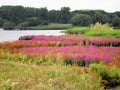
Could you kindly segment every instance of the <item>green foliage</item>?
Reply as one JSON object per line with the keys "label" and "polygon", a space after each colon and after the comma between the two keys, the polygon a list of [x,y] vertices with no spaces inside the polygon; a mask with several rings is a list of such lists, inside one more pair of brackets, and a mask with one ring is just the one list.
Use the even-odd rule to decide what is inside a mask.
{"label": "green foliage", "polygon": [[47,25],[42,25],[34,26],[30,26],[24,29],[35,30],[49,30],[62,29],[71,28],[73,26],[70,24],[59,24],[51,23]]}
{"label": "green foliage", "polygon": [[41,22],[39,18],[37,17],[30,17],[32,18],[28,18],[28,20],[27,20],[29,24],[29,26],[36,26],[40,24]]}
{"label": "green foliage", "polygon": [[59,22],[62,23],[68,23],[68,22],[70,18],[70,8],[68,7],[62,7],[61,10],[59,20],[60,18]]}
{"label": "green foliage", "polygon": [[115,27],[120,27],[120,17],[117,16],[113,18],[112,21],[112,25]]}
{"label": "green foliage", "polygon": [[1,90],[30,90],[28,89],[35,90],[102,90],[101,86],[100,85],[100,79],[99,77],[95,77],[90,73],[85,73],[85,71],[79,71],[82,69],[79,67],[69,66],[59,65],[61,64],[56,64],[52,65],[42,64],[39,66],[28,64],[29,65],[25,64],[16,62],[4,61],[0,60],[0,86]]}
{"label": "green foliage", "polygon": [[120,68],[116,66],[107,67],[106,65],[102,64],[90,64],[90,66],[89,66],[91,70],[95,71],[101,76],[103,81],[105,80],[107,82],[103,82],[106,86],[110,86],[111,87],[115,86],[120,85]]}
{"label": "green foliage", "polygon": [[21,22],[25,19],[26,15],[24,14],[26,13],[24,8],[21,6],[2,6],[0,9],[0,14],[1,12],[0,16],[4,19],[7,19],[5,20],[15,23],[13,24],[17,24]]}
{"label": "green foliage", "polygon": [[105,37],[116,38],[120,38],[120,31],[112,30],[103,30],[105,31],[99,30],[90,30],[89,32],[85,33],[85,37],[86,36],[99,37],[97,36]]}
{"label": "green foliage", "polygon": [[60,17],[59,19],[60,15],[60,11],[58,10],[51,10],[48,12],[48,16],[49,22],[59,23]]}
{"label": "green foliage", "polygon": [[96,25],[91,25],[90,30],[113,30],[109,25],[108,23],[104,24],[102,24],[98,22],[96,23],[94,24]]}
{"label": "green foliage", "polygon": [[[63,7],[59,10],[52,10],[48,11],[48,9],[46,7],[42,8],[33,8],[29,7],[15,6],[1,6],[0,9],[0,27],[3,27],[3,23],[4,23],[7,21],[12,22],[16,25],[15,28],[15,29],[19,29],[18,26],[20,24],[23,22],[29,22],[30,26],[36,26],[40,24],[42,25],[46,25],[49,23],[47,22],[54,23],[62,23],[66,24],[71,23],[74,25],[81,26],[86,26],[93,23],[93,24],[97,22],[99,22],[103,24],[106,23],[110,23],[108,24],[112,25],[116,27],[119,27],[120,23],[119,25],[120,21],[119,19],[120,15],[119,12],[111,13],[106,13],[105,11],[101,10],[79,10],[71,11],[70,13],[70,8],[68,7]],[[23,28],[24,30],[24,27],[20,27]],[[4,22],[2,21],[6,21]]]}
{"label": "green foliage", "polygon": [[86,26],[90,25],[92,20],[90,16],[85,14],[75,14],[71,19],[71,21],[72,25],[79,26]]}
{"label": "green foliage", "polygon": [[115,30],[111,28],[108,24],[102,24],[97,22],[95,25],[91,25],[91,27],[73,27],[75,28],[66,29],[65,33],[74,34],[82,34],[86,36],[96,37],[100,36],[105,37],[118,38],[120,38],[120,31],[119,30]]}
{"label": "green foliage", "polygon": [[0,59],[3,59],[16,61],[29,62],[29,58],[25,55],[21,54],[15,54],[5,53],[2,51],[0,51]]}
{"label": "green foliage", "polygon": [[65,33],[74,34],[84,34],[88,32],[89,30],[89,28],[87,27],[74,27],[76,28],[71,28],[66,30]]}
{"label": "green foliage", "polygon": [[7,30],[11,30],[15,29],[15,24],[12,22],[5,22],[3,25],[3,29]]}
{"label": "green foliage", "polygon": [[29,26],[29,22],[25,21],[26,22],[23,22],[18,25],[17,24],[17,29],[22,29],[20,30],[24,29],[23,30],[27,27]]}
{"label": "green foliage", "polygon": [[[35,13],[36,15],[34,15],[35,18],[35,16],[41,19],[42,20],[48,21],[48,10],[45,6],[44,8],[36,9],[35,8]],[[38,14],[36,14],[36,13],[37,13]]]}
{"label": "green foliage", "polygon": [[3,27],[3,25],[6,21],[6,20],[0,17],[0,27]]}
{"label": "green foliage", "polygon": [[109,37],[120,38],[120,31],[113,30],[109,25],[110,24],[102,24],[98,22],[94,25],[92,25],[91,24],[90,31],[84,34],[87,36],[98,36]]}
{"label": "green foliage", "polygon": [[49,24],[48,21],[42,20],[40,24],[43,25],[48,25]]}
{"label": "green foliage", "polygon": [[103,24],[108,23],[108,19],[107,15],[103,14],[99,12],[96,12],[96,14],[94,14],[92,18],[93,18],[93,23],[99,22]]}

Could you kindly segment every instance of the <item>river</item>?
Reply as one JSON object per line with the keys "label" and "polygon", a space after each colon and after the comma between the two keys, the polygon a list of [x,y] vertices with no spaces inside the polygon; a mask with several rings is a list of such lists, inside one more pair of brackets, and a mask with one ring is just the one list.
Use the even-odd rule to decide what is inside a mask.
{"label": "river", "polygon": [[65,34],[60,32],[63,30],[6,30],[0,29],[0,42],[10,41],[19,40],[17,39],[21,36],[28,35],[52,35],[59,36],[57,35],[61,35]]}

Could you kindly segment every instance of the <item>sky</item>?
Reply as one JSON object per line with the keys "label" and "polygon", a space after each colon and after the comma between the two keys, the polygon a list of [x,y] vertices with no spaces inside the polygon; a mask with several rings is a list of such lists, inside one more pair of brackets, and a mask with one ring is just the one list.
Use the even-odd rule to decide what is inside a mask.
{"label": "sky", "polygon": [[62,7],[67,6],[65,7],[70,7],[71,9],[71,11],[76,10],[84,10],[82,9],[88,10],[92,10],[90,9],[94,10],[99,9],[104,10],[108,12],[111,12],[120,11],[120,0],[0,0],[0,6],[9,5],[14,5],[12,6],[21,5],[25,7],[34,7],[36,8],[47,7],[48,10],[52,10],[53,9],[58,10]]}

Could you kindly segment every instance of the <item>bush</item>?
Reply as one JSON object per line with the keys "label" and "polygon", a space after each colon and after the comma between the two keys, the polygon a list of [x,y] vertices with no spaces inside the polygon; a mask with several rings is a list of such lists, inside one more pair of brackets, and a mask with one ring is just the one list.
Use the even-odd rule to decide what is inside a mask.
{"label": "bush", "polygon": [[30,17],[32,18],[28,18],[28,20],[27,20],[29,24],[29,26],[35,26],[39,25],[41,21],[40,20],[38,17]]}
{"label": "bush", "polygon": [[112,28],[108,25],[110,24],[105,23],[107,24],[102,24],[98,22],[96,23],[94,24],[96,25],[91,25],[91,28],[89,29],[94,30],[112,30]]}
{"label": "bush", "polygon": [[27,27],[29,26],[29,22],[26,21],[21,23],[17,26],[17,29],[23,29],[23,30]]}
{"label": "bush", "polygon": [[109,66],[102,64],[90,64],[89,66],[91,70],[96,71],[102,78],[102,82],[105,86],[110,87],[112,87],[120,85],[120,68],[116,66]]}
{"label": "bush", "polygon": [[12,22],[7,22],[3,24],[3,29],[8,30],[9,30],[15,29],[15,24]]}
{"label": "bush", "polygon": [[48,21],[43,20],[43,22],[41,19],[41,25],[48,25]]}

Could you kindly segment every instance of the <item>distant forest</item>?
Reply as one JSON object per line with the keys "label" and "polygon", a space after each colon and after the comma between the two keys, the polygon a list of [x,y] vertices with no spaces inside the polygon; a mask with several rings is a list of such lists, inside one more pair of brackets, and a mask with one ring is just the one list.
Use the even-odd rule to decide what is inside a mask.
{"label": "distant forest", "polygon": [[48,25],[50,23],[58,23],[67,24],[71,24],[75,26],[87,26],[91,24],[93,24],[97,22],[104,24],[105,23],[109,23],[110,26],[116,27],[120,27],[120,12],[109,13],[102,10],[78,10],[70,11],[70,8],[68,7],[63,7],[59,10],[48,10],[46,7],[42,8],[35,8],[19,6],[1,6],[0,9],[0,26],[1,28],[5,28],[11,26],[10,30],[11,28],[12,30],[12,26],[19,29],[19,28],[24,27],[31,26],[44,25]]}

